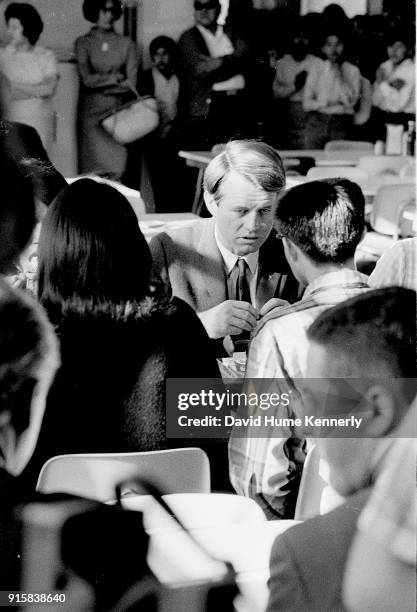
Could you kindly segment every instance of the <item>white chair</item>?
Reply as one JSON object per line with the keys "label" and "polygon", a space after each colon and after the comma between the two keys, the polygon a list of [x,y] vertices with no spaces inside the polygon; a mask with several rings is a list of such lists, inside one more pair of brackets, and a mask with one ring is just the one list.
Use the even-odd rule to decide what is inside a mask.
{"label": "white chair", "polygon": [[373,230],[368,232],[356,250],[355,259],[358,266],[362,268],[363,262],[376,261],[389,248],[397,241],[400,236],[409,234],[410,226],[403,218],[404,211],[409,208],[415,207],[415,183],[407,184],[395,184],[382,186],[376,194],[370,216],[370,225]]}
{"label": "white chair", "polygon": [[314,444],[308,452],[303,469],[295,511],[294,519],[303,521],[318,515],[327,513],[332,510],[343,502],[344,498],[333,489],[329,483],[329,469],[328,465],[321,457],[318,447]]}
{"label": "white chair", "polygon": [[355,182],[367,181],[368,177],[367,173],[363,170],[355,167],[346,166],[333,166],[328,167],[312,167],[307,173],[307,179],[312,180],[318,180],[328,178],[345,178]]}
{"label": "white chair", "polygon": [[45,464],[40,473],[37,485],[37,490],[44,493],[63,492],[105,502],[114,498],[115,487],[119,482],[139,476],[155,481],[166,493],[206,493],[210,492],[210,469],[208,457],[204,451],[198,448],[183,448],[179,449],[133,453],[85,454],[62,455],[51,458]]}
{"label": "white chair", "polygon": [[413,159],[409,161],[406,165],[401,168],[400,173],[400,177],[405,179],[412,178],[416,179],[416,162],[414,158]]}
{"label": "white chair", "polygon": [[365,171],[370,177],[388,174],[399,175],[399,174],[403,167],[407,166],[414,159],[408,156],[394,155],[385,155],[377,156],[364,156],[359,159],[357,167]]}
{"label": "white chair", "polygon": [[364,141],[337,140],[336,140],[331,141],[327,142],[324,148],[325,151],[337,151],[345,150],[363,151],[365,155],[367,153],[372,154],[374,150],[374,146],[373,143]]}

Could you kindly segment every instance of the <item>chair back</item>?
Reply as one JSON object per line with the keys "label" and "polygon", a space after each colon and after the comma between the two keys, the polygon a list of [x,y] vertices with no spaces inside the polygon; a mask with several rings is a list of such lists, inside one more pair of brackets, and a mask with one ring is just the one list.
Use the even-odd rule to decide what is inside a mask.
{"label": "chair back", "polygon": [[414,178],[415,180],[416,174],[416,162],[414,158],[410,161],[400,169],[400,177],[403,178]]}
{"label": "chair back", "polygon": [[372,155],[374,156],[364,156],[359,159],[357,167],[364,170],[370,177],[387,174],[391,174],[398,175],[403,167],[408,165],[413,158],[409,156],[391,155],[384,155],[378,156]]}
{"label": "chair back", "polygon": [[337,140],[336,140],[331,141],[327,142],[324,148],[325,151],[339,151],[344,150],[363,151],[365,155],[366,153],[373,154],[374,148],[373,143],[364,141]]}
{"label": "chair back", "polygon": [[345,178],[355,182],[362,182],[368,179],[367,173],[363,170],[355,167],[345,166],[318,166],[310,169],[307,173],[307,178],[310,180],[318,180],[328,178]]}
{"label": "chair back", "polygon": [[415,183],[404,184],[393,184],[380,187],[375,197],[370,217],[370,224],[373,230],[381,234],[391,236],[397,239],[401,232],[401,223],[404,210],[408,207],[412,206],[415,199]]}
{"label": "chair back", "polygon": [[319,450],[317,446],[313,445],[308,452],[303,469],[295,511],[295,520],[306,520],[315,516],[326,513],[332,510],[343,502],[344,498],[337,493],[329,484],[329,471],[328,464],[321,458]]}
{"label": "chair back", "polygon": [[155,481],[166,493],[210,493],[210,469],[208,457],[204,451],[198,448],[181,448],[167,450],[132,453],[86,454],[61,455],[49,459],[41,470],[36,489],[43,493],[62,492],[104,502],[113,499],[115,487],[119,482],[139,476]]}

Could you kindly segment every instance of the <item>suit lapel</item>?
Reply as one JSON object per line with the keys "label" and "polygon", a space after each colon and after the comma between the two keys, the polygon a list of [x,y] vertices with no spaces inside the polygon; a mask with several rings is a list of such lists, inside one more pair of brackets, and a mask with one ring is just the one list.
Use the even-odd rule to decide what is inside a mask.
{"label": "suit lapel", "polygon": [[199,263],[196,269],[195,285],[197,290],[197,295],[202,296],[202,308],[208,308],[227,300],[227,282],[223,260],[217,245],[214,234],[214,219],[208,219],[201,222],[202,226],[202,230],[197,248]]}

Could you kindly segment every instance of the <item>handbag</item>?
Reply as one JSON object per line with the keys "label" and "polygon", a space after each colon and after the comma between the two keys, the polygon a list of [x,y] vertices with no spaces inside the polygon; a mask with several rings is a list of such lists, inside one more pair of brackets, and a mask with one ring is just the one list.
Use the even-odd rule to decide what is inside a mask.
{"label": "handbag", "polygon": [[157,100],[151,96],[140,97],[136,90],[131,87],[136,96],[136,100],[131,101],[107,113],[101,120],[101,124],[105,131],[110,134],[115,141],[122,145],[126,145],[142,138],[154,131],[159,125],[160,120],[159,116]]}

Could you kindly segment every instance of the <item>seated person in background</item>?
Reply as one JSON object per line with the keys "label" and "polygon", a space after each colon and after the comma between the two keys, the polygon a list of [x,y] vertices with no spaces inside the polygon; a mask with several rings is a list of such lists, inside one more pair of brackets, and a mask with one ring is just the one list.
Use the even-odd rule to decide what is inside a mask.
{"label": "seated person in background", "polygon": [[160,234],[152,239],[150,246],[156,271],[171,284],[173,293],[191,305],[198,314],[210,338],[220,340],[220,346],[225,337],[232,335],[236,341],[248,338],[248,333],[255,327],[257,319],[278,303],[272,298],[282,298],[293,302],[298,296],[298,286],[285,260],[282,245],[272,228],[274,212],[279,194],[285,184],[285,175],[281,159],[274,149],[263,142],[249,141],[230,141],[224,150],[209,163],[204,176],[204,199],[213,218],[198,221],[182,229]]}
{"label": "seated person in background", "polygon": [[415,120],[415,63],[409,56],[412,46],[406,34],[397,32],[390,36],[388,46],[388,60],[381,64],[377,70],[374,88],[373,101],[377,131],[376,137],[385,140],[385,123],[403,124],[406,129],[408,120]]}
{"label": "seated person in background", "polygon": [[307,114],[303,107],[303,93],[307,77],[314,64],[320,62],[319,58],[309,53],[309,39],[303,28],[303,23],[300,19],[298,26],[289,37],[290,44],[288,53],[278,60],[275,65],[275,77],[273,83],[273,96],[281,103],[276,106],[277,141],[279,146],[283,149],[299,149],[304,147],[304,131],[307,118]]}
{"label": "seated person in background", "polygon": [[359,519],[355,538],[350,552],[346,568],[344,586],[344,602],[351,612],[362,612],[370,610],[381,612],[409,612],[415,608],[416,596],[416,448],[417,401],[415,399],[399,430],[391,434],[398,437],[387,457],[381,474]]}
{"label": "seated person in background", "polygon": [[417,291],[417,238],[407,238],[399,241],[386,251],[378,261],[372,273],[369,278],[369,285],[374,288],[393,286],[398,286],[403,287]]}
{"label": "seated person in background", "polygon": [[[354,255],[365,228],[364,212],[365,204],[361,188],[349,180],[336,178],[307,183],[290,189],[280,198],[275,214],[275,227],[282,240],[286,257],[295,277],[306,288],[302,299],[294,304],[275,308],[260,323],[256,329],[249,348],[246,378],[274,379],[271,383],[274,392],[288,392],[288,388],[297,390],[297,380],[306,376],[306,359],[309,343],[307,328],[326,309],[350,297],[368,289],[367,278],[355,270]],[[303,457],[291,427],[265,427],[265,438],[249,434],[243,438],[241,428],[232,430],[229,445],[229,466],[231,482],[238,493],[252,498],[262,507],[268,518],[292,518]],[[293,417],[289,408],[280,406],[274,416]]]}
{"label": "seated person in background", "polygon": [[348,138],[353,124],[354,109],[360,95],[361,77],[359,69],[344,59],[345,46],[343,35],[332,30],[327,32],[323,39],[322,51],[325,59],[314,64],[308,75],[304,89],[303,104],[304,110],[309,112],[305,133],[305,149],[322,149],[327,142],[331,140]]}
{"label": "seated person in background", "polygon": [[[326,428],[323,437],[323,428],[311,432],[330,468],[330,483],[340,495],[348,496],[346,502],[332,511],[295,526],[276,538],[271,555],[270,597],[268,607],[268,612],[283,611],[334,612],[344,610],[342,599],[343,578],[348,554],[360,513],[367,501],[372,486],[389,456],[389,451],[399,440],[389,437],[405,417],[416,390],[405,378],[416,378],[415,352],[416,336],[415,314],[416,310],[416,295],[414,291],[398,288],[373,290],[350,299],[321,314],[308,330],[309,347],[305,377],[322,379],[326,383],[327,401],[323,401],[323,393],[315,384],[310,393],[311,404],[306,413],[320,417],[347,417],[353,415],[363,419],[355,437],[346,438],[341,427],[336,431]],[[411,485],[401,481],[399,485],[403,494],[409,495],[410,491],[403,488]],[[409,544],[402,542],[403,551],[409,548]],[[415,584],[415,574],[409,578]]]}
{"label": "seated person in background", "polygon": [[[126,199],[114,187],[89,179],[82,179],[73,183],[61,192],[49,208],[43,221],[39,242],[39,298],[55,328],[60,341],[62,363],[48,397],[47,408],[38,446],[26,476],[34,480],[43,462],[57,454],[91,452],[122,452],[165,449],[171,443],[165,439],[165,378],[219,378],[219,372],[204,329],[194,311],[182,301],[172,297],[160,280],[151,278],[152,261],[148,246],[139,228],[135,214]],[[226,474],[226,463],[221,467]]]}
{"label": "seated person in background", "polygon": [[52,328],[41,308],[31,301],[23,294],[15,292],[0,278],[0,393],[1,397],[0,410],[0,548],[0,586],[2,590],[18,590],[21,558],[18,553],[21,547],[20,533],[13,513],[17,505],[27,500],[26,493],[18,478],[31,456],[36,444],[45,408],[47,393],[59,362],[58,347]]}
{"label": "seated person in background", "polygon": [[184,203],[173,186],[178,183],[178,176],[184,166],[178,156],[178,134],[176,121],[177,117],[177,106],[179,91],[179,81],[175,72],[176,44],[173,39],[166,36],[160,36],[151,41],[149,49],[152,63],[152,67],[139,77],[138,84],[138,89],[141,94],[154,96],[157,100],[160,119],[160,126],[145,139],[141,140],[137,146],[143,148],[147,163],[153,190],[157,212],[174,212],[186,209]]}

